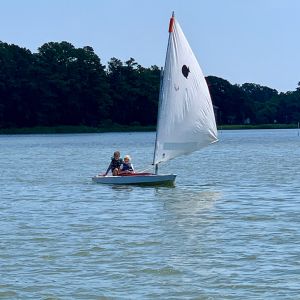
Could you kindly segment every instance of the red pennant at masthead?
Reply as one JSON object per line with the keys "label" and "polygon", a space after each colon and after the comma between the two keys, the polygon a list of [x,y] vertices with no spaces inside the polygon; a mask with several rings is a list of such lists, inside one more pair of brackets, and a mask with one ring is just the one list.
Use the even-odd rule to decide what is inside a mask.
{"label": "red pennant at masthead", "polygon": [[169,30],[168,31],[169,33],[173,32],[174,23],[175,19],[174,17],[174,13],[173,11],[172,16],[170,19],[169,26]]}

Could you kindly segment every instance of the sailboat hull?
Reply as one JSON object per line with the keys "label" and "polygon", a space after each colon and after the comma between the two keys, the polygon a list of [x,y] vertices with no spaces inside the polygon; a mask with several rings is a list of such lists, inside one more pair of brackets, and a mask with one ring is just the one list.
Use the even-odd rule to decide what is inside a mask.
{"label": "sailboat hull", "polygon": [[159,175],[155,174],[140,175],[136,174],[138,175],[124,176],[103,176],[99,175],[92,177],[93,182],[102,184],[121,185],[174,185],[176,177],[176,175],[174,174],[163,174]]}

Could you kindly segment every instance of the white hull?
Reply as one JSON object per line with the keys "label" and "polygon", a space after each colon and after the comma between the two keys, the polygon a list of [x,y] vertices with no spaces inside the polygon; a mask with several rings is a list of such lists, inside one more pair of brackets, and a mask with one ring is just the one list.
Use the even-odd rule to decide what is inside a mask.
{"label": "white hull", "polygon": [[152,185],[170,185],[174,184],[176,176],[176,175],[172,174],[162,175],[150,174],[148,175],[142,175],[120,176],[103,176],[99,175],[92,177],[93,182],[98,183],[105,184],[109,184],[124,185],[131,184]]}

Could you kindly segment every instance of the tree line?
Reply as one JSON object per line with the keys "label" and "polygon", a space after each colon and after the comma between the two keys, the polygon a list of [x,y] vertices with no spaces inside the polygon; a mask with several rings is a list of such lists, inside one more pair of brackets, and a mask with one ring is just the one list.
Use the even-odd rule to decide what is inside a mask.
{"label": "tree line", "polygon": [[[96,127],[109,126],[113,124],[128,125],[155,125],[156,121],[160,79],[160,70],[159,66],[143,67],[132,58],[125,62],[113,57],[106,66],[102,64],[100,59],[95,53],[92,47],[75,48],[70,42],[51,42],[43,44],[35,54],[27,49],[0,41],[0,128],[16,128],[41,126],[80,125]],[[255,124],[278,123],[286,124],[300,122],[300,81],[295,91],[280,93],[274,89],[252,83],[246,83],[241,85],[233,84],[224,79],[212,76],[206,78],[210,90],[218,124]]]}

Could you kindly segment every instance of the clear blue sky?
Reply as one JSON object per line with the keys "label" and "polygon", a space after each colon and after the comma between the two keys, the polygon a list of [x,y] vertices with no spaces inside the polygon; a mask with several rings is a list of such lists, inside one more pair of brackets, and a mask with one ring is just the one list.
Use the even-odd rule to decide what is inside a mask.
{"label": "clear blue sky", "polygon": [[144,67],[154,65],[163,66],[164,62],[168,33],[167,33],[169,18],[173,10],[199,61],[205,75],[219,76],[231,82],[241,84],[247,82],[255,83],[277,89],[279,91],[295,91],[300,78],[300,0],[147,0],[5,0],[1,0],[0,41],[16,44],[36,52],[38,47],[48,41],[68,41],[76,47],[92,46],[104,65],[113,57],[126,61],[131,57]]}

